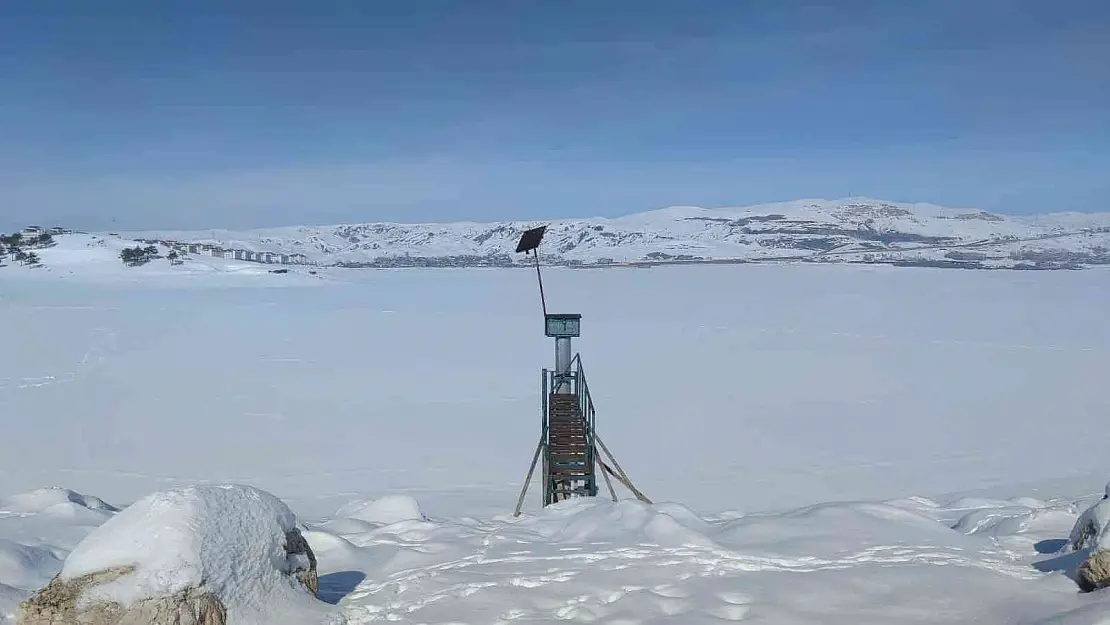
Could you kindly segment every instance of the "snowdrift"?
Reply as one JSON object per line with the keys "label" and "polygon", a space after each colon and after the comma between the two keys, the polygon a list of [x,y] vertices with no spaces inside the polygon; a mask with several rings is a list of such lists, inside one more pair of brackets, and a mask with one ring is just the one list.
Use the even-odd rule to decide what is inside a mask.
{"label": "snowdrift", "polygon": [[[270,494],[241,486],[203,486],[161,491],[132,504],[93,530],[82,519],[51,513],[56,506],[81,501],[95,508],[112,506],[64,489],[47,489],[2,500],[27,512],[0,509],[0,580],[0,623],[14,615],[15,605],[57,573],[57,580],[72,580],[107,567],[136,564],[134,573],[97,586],[86,599],[133,601],[201,585],[227,606],[228,623],[427,622],[678,622],[694,624],[750,620],[780,623],[920,623],[957,622],[1098,623],[1110,603],[1100,592],[1080,600],[1057,555],[1086,500],[960,499],[947,504],[919,497],[882,502],[824,503],[781,513],[702,515],[675,503],[610,502],[602,498],[570,500],[518,518],[442,518],[427,514],[419,501],[405,494],[350,501],[329,518],[307,523],[304,537],[318,561],[319,601],[288,574],[305,563],[286,554],[283,543],[295,520],[290,508]],[[57,535],[56,544],[36,544],[32,536]],[[88,534],[74,542],[63,530]]]}
{"label": "snowdrift", "polygon": [[[385,524],[347,517],[376,506],[360,500],[342,508],[335,518],[312,525],[306,536],[321,561],[321,592],[341,603],[351,624],[385,621],[424,622],[502,622],[514,620],[597,622],[650,622],[715,623],[746,620],[781,623],[865,623],[966,622],[978,618],[988,622],[1037,622],[1074,608],[1075,586],[1061,571],[1038,572],[1030,555],[1046,536],[1065,536],[1075,516],[1072,503],[1024,499],[961,501],[946,505],[920,498],[886,502],[827,503],[776,514],[725,514],[709,519],[675,503],[648,505],[630,499],[616,503],[596,498],[566,501],[521,518],[396,520]],[[993,531],[965,532],[972,519],[993,510]],[[376,507],[393,508],[399,501],[389,500]]]}

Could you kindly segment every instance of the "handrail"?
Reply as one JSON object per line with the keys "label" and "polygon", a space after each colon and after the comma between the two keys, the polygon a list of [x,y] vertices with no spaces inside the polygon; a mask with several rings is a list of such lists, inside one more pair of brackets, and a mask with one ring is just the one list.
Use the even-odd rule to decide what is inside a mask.
{"label": "handrail", "polygon": [[[578,413],[585,423],[585,432],[587,440],[585,463],[586,467],[594,467],[597,460],[595,422],[596,414],[580,355],[574,354],[565,373],[553,370],[544,369],[543,402],[543,440],[545,445],[548,437],[548,395],[554,392],[564,384],[569,384],[569,389],[576,398]],[[598,484],[595,476],[587,480],[587,487],[591,495],[596,495]],[[551,481],[550,467],[546,466],[546,453],[543,473],[545,485]]]}

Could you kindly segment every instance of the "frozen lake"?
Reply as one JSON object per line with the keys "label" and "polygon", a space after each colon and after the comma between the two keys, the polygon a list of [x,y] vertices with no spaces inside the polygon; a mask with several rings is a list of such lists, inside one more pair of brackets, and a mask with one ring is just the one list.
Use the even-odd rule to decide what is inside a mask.
{"label": "frozen lake", "polygon": [[[1100,436],[1110,402],[1102,387],[1110,342],[1110,272],[984,272],[830,266],[736,265],[602,270],[549,270],[545,280],[550,310],[583,313],[583,336],[576,340],[598,408],[599,431],[637,484],[655,500],[681,502],[699,511],[781,509],[822,501],[926,495],[991,487],[1023,487],[1060,478],[1110,475]],[[552,341],[543,336],[535,275],[527,270],[335,271],[317,286],[257,287],[198,274],[127,283],[30,280],[4,281],[0,306],[6,357],[0,360],[0,406],[9,428],[1,443],[3,494],[57,483],[122,503],[179,480],[238,480],[259,486],[303,505],[335,510],[330,496],[393,491],[434,493],[436,513],[491,514],[511,510],[539,431],[540,369],[553,361]]]}

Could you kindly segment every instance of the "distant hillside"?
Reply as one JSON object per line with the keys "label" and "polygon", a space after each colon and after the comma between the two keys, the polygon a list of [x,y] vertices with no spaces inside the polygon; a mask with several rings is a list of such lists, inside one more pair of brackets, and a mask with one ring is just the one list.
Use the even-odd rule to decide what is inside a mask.
{"label": "distant hillside", "polygon": [[130,238],[210,244],[224,248],[302,255],[314,264],[360,267],[433,266],[511,266],[526,260],[511,253],[521,232],[540,223],[550,224],[541,251],[547,263],[588,266],[631,263],[804,261],[930,265],[975,268],[1068,268],[1110,263],[1110,213],[1061,213],[1030,216],[1009,216],[974,210],[856,198],[837,200],[807,200],[734,208],[673,207],[616,218],[565,219],[547,222],[524,222],[415,224],[377,223],[294,227],[245,231],[169,231],[125,233]]}

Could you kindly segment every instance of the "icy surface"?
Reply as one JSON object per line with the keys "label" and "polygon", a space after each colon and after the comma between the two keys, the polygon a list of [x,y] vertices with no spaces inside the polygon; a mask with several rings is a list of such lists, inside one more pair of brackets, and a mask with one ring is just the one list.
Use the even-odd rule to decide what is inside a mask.
{"label": "icy surface", "polygon": [[[428,514],[488,516],[511,509],[539,433],[539,368],[552,365],[552,346],[541,330],[534,272],[507,270],[333,270],[315,287],[229,284],[226,274],[151,275],[124,282],[8,278],[0,268],[0,320],[13,358],[0,359],[0,410],[9,418],[1,445],[0,496],[58,484],[121,505],[183,480],[229,481],[256,485],[313,514],[331,514],[350,499],[407,493],[434,507]],[[1098,432],[1110,410],[1101,378],[1110,344],[1110,272],[981,272],[846,266],[738,265],[546,272],[549,308],[583,313],[583,336],[577,340],[598,410],[599,432],[625,468],[653,499],[682,502],[695,511],[786,509],[818,502],[938,494],[1011,484],[1015,497],[1043,480],[1071,477],[1105,485],[1110,466],[1097,437],[1073,436],[1066,445],[1047,444],[1063,432]]]}
{"label": "icy surface", "polygon": [[168,266],[130,273],[110,262],[90,274],[0,270],[0,322],[11,357],[0,359],[0,409],[6,420],[0,458],[0,615],[52,575],[84,536],[134,500],[181,483],[210,480],[253,484],[282,498],[312,530],[305,534],[320,558],[322,598],[337,603],[352,622],[491,623],[522,620],[627,623],[713,623],[743,619],[779,623],[1047,622],[1094,623],[1110,606],[1101,592],[1080,597],[1068,575],[1079,562],[1062,549],[1078,516],[1101,497],[1110,469],[1101,432],[1110,403],[1102,389],[1109,340],[1110,272],[978,272],[835,266],[711,266],[547,272],[544,279],[550,309],[584,313],[580,349],[598,409],[599,432],[639,487],[660,504],[582,502],[540,511],[534,483],[521,518],[509,518],[539,431],[539,368],[551,365],[551,346],[539,326],[534,272],[501,270],[325,271],[301,284],[271,274],[240,278],[221,270],[172,273]]}

